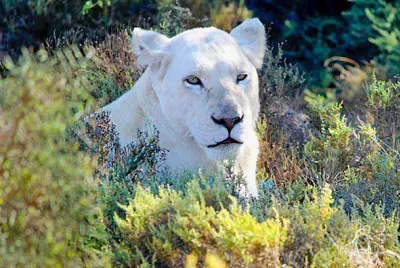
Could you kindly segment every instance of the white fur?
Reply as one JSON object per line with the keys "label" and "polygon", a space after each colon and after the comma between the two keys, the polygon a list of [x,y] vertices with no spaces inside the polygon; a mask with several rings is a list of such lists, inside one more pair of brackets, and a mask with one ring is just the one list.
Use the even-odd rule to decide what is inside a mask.
{"label": "white fur", "polygon": [[[132,89],[103,109],[112,112],[110,116],[120,134],[121,145],[125,145],[137,139],[137,129],[143,129],[148,119],[160,132],[160,146],[169,150],[166,163],[171,170],[178,172],[184,169],[207,169],[217,167],[224,161],[232,157],[235,159],[235,172],[243,172],[249,193],[253,196],[257,196],[256,175],[256,166],[259,148],[255,127],[259,112],[259,94],[257,68],[261,68],[265,47],[265,28],[258,19],[249,19],[234,29],[230,34],[214,28],[199,28],[186,31],[170,39],[158,33],[135,28],[132,39],[134,52],[138,59],[139,66],[147,69]],[[244,143],[223,145],[212,148],[206,147],[228,138],[228,130],[212,121],[211,116],[218,118],[230,118],[244,114],[243,121],[235,126],[231,133],[231,137]],[[189,85],[184,79],[193,74],[202,80],[203,86]],[[243,81],[237,83],[237,75],[241,73],[245,73],[249,76]]]}

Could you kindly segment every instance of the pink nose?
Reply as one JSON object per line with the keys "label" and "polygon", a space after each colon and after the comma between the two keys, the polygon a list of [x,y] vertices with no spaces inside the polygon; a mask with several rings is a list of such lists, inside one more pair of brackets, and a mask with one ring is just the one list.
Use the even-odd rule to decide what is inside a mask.
{"label": "pink nose", "polygon": [[229,132],[233,129],[235,125],[241,122],[242,122],[244,115],[240,116],[242,117],[226,118],[216,119],[215,117],[211,116],[211,118],[213,121],[215,123],[219,125],[224,125],[222,126],[226,127]]}

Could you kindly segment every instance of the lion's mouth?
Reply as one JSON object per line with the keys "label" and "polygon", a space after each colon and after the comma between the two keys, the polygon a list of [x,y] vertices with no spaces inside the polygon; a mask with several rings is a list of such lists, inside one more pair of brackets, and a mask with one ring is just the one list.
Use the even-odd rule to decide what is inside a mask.
{"label": "lion's mouth", "polygon": [[239,144],[243,144],[243,142],[240,142],[230,137],[228,137],[228,138],[224,140],[211,145],[208,145],[207,148],[214,148],[221,145],[231,144],[234,143]]}

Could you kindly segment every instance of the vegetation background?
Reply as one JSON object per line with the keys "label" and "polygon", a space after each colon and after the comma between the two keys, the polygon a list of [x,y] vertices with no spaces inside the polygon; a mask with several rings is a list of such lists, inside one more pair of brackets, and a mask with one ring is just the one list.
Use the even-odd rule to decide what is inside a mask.
{"label": "vegetation background", "polygon": [[[213,267],[400,267],[400,77],[400,1],[380,0],[323,1],[309,0],[192,1],[180,0],[3,0],[0,4],[0,267],[35,266]],[[122,149],[118,144],[118,135],[106,114],[93,113],[97,108],[110,102],[131,88],[140,75],[130,48],[130,34],[133,27],[151,28],[171,36],[190,28],[212,25],[228,30],[251,16],[258,16],[268,28],[268,45],[263,67],[259,74],[262,114],[258,129],[262,149],[258,169],[259,199],[251,200],[238,196],[237,186],[243,178],[232,174],[232,167],[228,164],[222,173],[186,172],[176,179],[160,168],[167,152],[159,146],[157,129],[139,133],[140,141]],[[114,157],[108,157],[111,149]]]}

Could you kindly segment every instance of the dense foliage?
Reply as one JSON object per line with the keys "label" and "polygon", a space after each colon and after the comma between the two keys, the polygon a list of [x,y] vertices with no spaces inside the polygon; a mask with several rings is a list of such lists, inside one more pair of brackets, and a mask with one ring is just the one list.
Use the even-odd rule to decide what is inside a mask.
{"label": "dense foliage", "polygon": [[[24,50],[21,59],[15,66],[10,59],[4,63],[9,72],[8,76],[0,82],[0,122],[2,126],[0,130],[0,224],[1,250],[0,265],[5,267],[16,266],[53,266],[60,265],[73,266],[88,263],[96,264],[97,257],[82,242],[82,237],[93,227],[85,220],[92,212],[91,203],[94,199],[88,195],[88,179],[91,173],[92,165],[89,157],[79,150],[76,142],[66,142],[68,127],[75,122],[92,102],[85,88],[85,81],[81,79],[78,69],[87,64],[87,59],[83,58],[78,50],[66,50],[50,60],[43,50],[35,57]],[[73,64],[68,57],[75,58],[79,63]]]}
{"label": "dense foliage", "polygon": [[[126,26],[106,35],[97,43],[90,39],[81,47],[70,45],[70,41],[80,41],[65,34],[65,39],[54,38],[57,44],[33,53],[23,49],[19,60],[4,57],[0,93],[0,244],[0,266],[36,266],[215,267],[400,267],[400,84],[394,74],[398,73],[398,9],[398,2],[357,0],[340,19],[343,23],[355,19],[363,21],[337,36],[329,37],[324,33],[324,17],[309,22],[310,26],[321,27],[321,42],[347,37],[358,48],[370,44],[377,62],[361,66],[347,57],[339,63],[332,61],[327,67],[333,76],[326,76],[332,85],[330,90],[307,89],[310,74],[302,72],[301,67],[288,64],[282,55],[292,46],[290,39],[307,30],[296,28],[286,34],[289,44],[273,46],[269,40],[263,67],[260,73],[261,120],[258,125],[261,148],[258,175],[260,197],[254,201],[238,196],[238,185],[242,178],[233,174],[229,162],[221,173],[187,172],[178,177],[172,177],[167,170],[161,168],[167,152],[158,145],[158,132],[149,124],[148,131],[138,132],[138,141],[122,149],[118,143],[118,136],[106,113],[94,113],[97,108],[116,99],[133,85],[140,75],[130,50],[130,27]],[[221,23],[227,28],[251,14],[244,6],[245,2],[220,6],[212,2],[198,0],[193,5],[193,14],[189,9],[170,5],[170,1],[148,1],[150,6],[163,10],[155,29],[171,37],[189,27]],[[120,5],[133,6],[133,2],[144,6],[146,1],[74,1],[70,7],[63,6],[61,1],[2,1],[2,8],[13,18],[12,12],[28,9],[24,23],[31,16],[55,14],[65,7],[71,13],[70,22],[91,18],[90,22],[80,22],[88,27],[118,18],[114,13]],[[331,52],[318,56],[307,50],[315,58],[335,56]],[[198,19],[206,13],[211,20]],[[297,48],[308,44],[298,41]],[[57,20],[63,21],[68,17],[58,16]],[[252,1],[253,8],[260,1]]]}

